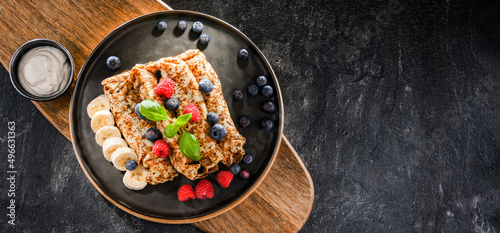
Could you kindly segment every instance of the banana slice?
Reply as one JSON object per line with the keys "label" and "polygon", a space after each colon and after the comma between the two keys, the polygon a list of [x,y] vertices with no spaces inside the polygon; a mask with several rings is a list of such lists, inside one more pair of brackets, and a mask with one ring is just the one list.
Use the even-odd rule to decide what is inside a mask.
{"label": "banana slice", "polygon": [[125,165],[127,161],[132,160],[138,160],[138,157],[134,150],[130,148],[126,147],[122,147],[115,150],[111,155],[111,160],[113,164],[118,170],[122,171],[126,171]]}
{"label": "banana slice", "polygon": [[104,126],[97,131],[95,137],[97,143],[101,146],[102,146],[105,140],[112,137],[121,137],[121,134],[118,128],[114,126]]}
{"label": "banana slice", "polygon": [[128,146],[126,142],[123,138],[119,137],[111,137],[107,139],[106,139],[102,145],[103,153],[105,158],[110,162],[112,161],[111,158],[112,153],[119,148],[125,147],[129,147]]}
{"label": "banana slice", "polygon": [[123,182],[126,187],[133,190],[141,190],[147,186],[146,177],[148,173],[148,171],[139,165],[135,170],[131,171],[127,170],[124,176],[123,177]]}
{"label": "banana slice", "polygon": [[109,101],[104,94],[102,94],[91,101],[87,106],[87,112],[90,118],[92,118],[95,113],[101,110],[110,110],[110,103]]}
{"label": "banana slice", "polygon": [[112,113],[108,110],[100,110],[93,115],[91,122],[91,128],[92,128],[94,132],[96,132],[101,128],[105,126],[114,126],[115,122]]}

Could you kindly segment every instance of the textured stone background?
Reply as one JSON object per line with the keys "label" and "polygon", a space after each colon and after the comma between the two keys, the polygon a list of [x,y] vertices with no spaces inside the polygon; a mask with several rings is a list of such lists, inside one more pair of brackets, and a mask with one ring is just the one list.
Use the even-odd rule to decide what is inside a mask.
{"label": "textured stone background", "polygon": [[[277,75],[282,90],[285,110],[285,134],[308,168],[315,184],[316,195],[313,210],[302,232],[459,232],[496,232],[500,227],[500,118],[500,4],[493,1],[449,1],[445,2],[384,0],[380,1],[185,1],[166,1],[172,8],[198,11],[216,16],[239,28],[264,52]],[[0,101],[1,116],[0,139],[2,147],[6,149],[7,121],[16,121],[17,164],[19,168],[18,187],[16,191],[18,225],[14,228],[7,226],[5,214],[0,219],[4,230],[43,232],[51,231],[134,232],[195,232],[200,231],[189,225],[165,225],[148,222],[131,216],[115,207],[101,196],[85,177],[76,160],[71,144],[59,134],[32,104],[18,95],[10,84],[5,69],[0,69],[1,96]],[[7,206],[7,180],[2,178],[1,206]],[[7,167],[6,153],[3,149],[0,167]]]}

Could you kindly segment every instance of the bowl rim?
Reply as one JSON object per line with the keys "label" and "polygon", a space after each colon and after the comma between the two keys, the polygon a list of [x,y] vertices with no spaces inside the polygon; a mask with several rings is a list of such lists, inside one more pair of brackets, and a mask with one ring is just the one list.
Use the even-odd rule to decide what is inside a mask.
{"label": "bowl rim", "polygon": [[[74,80],[75,68],[74,62],[71,54],[63,45],[53,40],[44,38],[38,38],[36,39],[30,40],[22,44],[14,53],[11,58],[9,65],[9,76],[11,83],[19,94],[20,94],[24,97],[34,101],[43,102],[53,100],[64,94],[69,88]],[[70,63],[70,73],[68,77],[68,81],[64,88],[60,91],[50,96],[37,96],[32,94],[25,90],[20,83],[15,81],[18,79],[17,70],[17,66],[20,60],[24,54],[33,49],[42,46],[50,46],[55,48],[61,51],[66,56]],[[24,51],[27,46],[34,45],[33,47]]]}

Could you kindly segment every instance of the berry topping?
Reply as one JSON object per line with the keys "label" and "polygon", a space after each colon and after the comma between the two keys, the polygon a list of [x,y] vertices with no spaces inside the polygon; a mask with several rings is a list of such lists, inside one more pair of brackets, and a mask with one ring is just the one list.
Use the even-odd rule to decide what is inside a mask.
{"label": "berry topping", "polygon": [[125,167],[128,170],[132,171],[136,169],[138,165],[136,161],[134,160],[130,160],[126,162]]}
{"label": "berry topping", "polygon": [[192,27],[192,31],[196,33],[200,33],[204,30],[204,26],[203,23],[199,22],[201,21],[197,21],[193,23]]}
{"label": "berry topping", "polygon": [[266,85],[267,83],[267,78],[264,76],[259,76],[256,78],[256,82],[257,86],[262,87]]}
{"label": "berry topping", "polygon": [[167,23],[164,21],[159,21],[156,27],[157,27],[157,29],[163,32],[164,31],[167,29]]}
{"label": "berry topping", "polygon": [[251,121],[250,117],[249,117],[245,115],[244,115],[240,118],[239,122],[240,126],[244,128],[246,128],[250,125]]}
{"label": "berry topping", "polygon": [[270,102],[265,102],[262,107],[263,111],[269,113],[274,113],[276,108],[275,104],[273,103],[275,102],[268,101]]}
{"label": "berry topping", "polygon": [[180,187],[178,191],[178,200],[184,202],[184,201],[188,201],[196,198],[194,190],[192,186],[188,184],[185,184]]}
{"label": "berry topping", "polygon": [[240,178],[245,180],[249,178],[250,174],[247,170],[242,170],[240,174],[239,175]]}
{"label": "berry topping", "polygon": [[207,121],[212,124],[216,124],[218,122],[219,118],[217,114],[218,113],[213,112],[209,112],[207,115]]}
{"label": "berry topping", "polygon": [[158,85],[157,85],[155,90],[157,95],[163,96],[167,98],[169,98],[174,94],[175,90],[175,84],[173,80],[169,78],[164,78],[166,79],[162,79]]}
{"label": "berry topping", "polygon": [[173,97],[172,97],[166,101],[165,104],[165,108],[171,111],[174,111],[178,109],[180,104],[177,98]]}
{"label": "berry topping", "polygon": [[121,62],[120,58],[119,58],[115,56],[111,56],[107,59],[106,64],[106,65],[109,69],[113,71],[117,69],[121,66]]}
{"label": "berry topping", "polygon": [[247,154],[243,157],[242,161],[244,164],[248,164],[247,165],[252,163],[253,161],[253,156],[249,154]]}
{"label": "berry topping", "polygon": [[149,128],[146,132],[146,138],[151,141],[154,142],[158,140],[163,138],[163,136],[159,129],[158,129],[154,127],[153,128]]}
{"label": "berry topping", "polygon": [[185,31],[187,27],[187,25],[186,21],[182,20],[181,20],[177,23],[177,27],[176,25],[177,29],[178,29],[182,31]]}
{"label": "berry topping", "polygon": [[136,114],[140,119],[147,120],[147,118],[143,116],[140,112],[140,103],[136,104],[136,105],[134,109]]}
{"label": "berry topping", "polygon": [[212,198],[214,194],[214,190],[211,182],[205,179],[201,180],[200,180],[196,186],[196,192],[195,190],[196,198],[199,200],[211,199]]}
{"label": "berry topping", "polygon": [[249,56],[249,54],[247,50],[245,49],[241,49],[238,53],[238,58],[242,60],[248,60]]}
{"label": "berry topping", "polygon": [[273,126],[273,121],[271,119],[265,118],[263,120],[262,118],[261,124],[261,128],[268,131],[272,130]]}
{"label": "berry topping", "polygon": [[263,96],[267,97],[271,97],[273,94],[273,88],[271,86],[267,85],[262,88],[262,92],[261,92]]}
{"label": "berry topping", "polygon": [[232,180],[234,175],[229,171],[219,171],[217,174],[217,182],[224,188],[230,187],[229,186]]}
{"label": "berry topping", "polygon": [[170,152],[170,147],[168,143],[166,141],[162,140],[157,140],[154,144],[153,151],[157,157],[158,156],[159,158],[163,158],[167,157]]}
{"label": "berry topping", "polygon": [[212,82],[208,79],[202,79],[199,84],[199,90],[204,93],[208,93],[212,91],[213,87],[213,86]]}
{"label": "berry topping", "polygon": [[233,94],[233,96],[234,100],[238,101],[242,101],[244,97],[244,95],[242,91],[240,90],[235,90]]}
{"label": "berry topping", "polygon": [[223,140],[226,135],[227,131],[225,127],[220,124],[216,124],[214,125],[213,125],[210,131],[211,136],[214,140],[218,141]]}
{"label": "berry topping", "polygon": [[192,113],[192,117],[189,122],[194,123],[198,122],[198,121],[200,117],[200,113],[198,107],[194,104],[190,104],[184,108],[183,114],[185,114]]}
{"label": "berry topping", "polygon": [[199,42],[204,45],[208,44],[210,40],[210,36],[208,34],[204,33],[202,34],[201,34],[199,38]]}
{"label": "berry topping", "polygon": [[248,86],[248,94],[251,96],[256,96],[258,94],[259,90],[257,85],[253,84],[252,84]]}
{"label": "berry topping", "polygon": [[241,166],[240,165],[235,163],[236,164],[231,165],[229,169],[230,169],[231,173],[235,175],[239,174],[241,170]]}

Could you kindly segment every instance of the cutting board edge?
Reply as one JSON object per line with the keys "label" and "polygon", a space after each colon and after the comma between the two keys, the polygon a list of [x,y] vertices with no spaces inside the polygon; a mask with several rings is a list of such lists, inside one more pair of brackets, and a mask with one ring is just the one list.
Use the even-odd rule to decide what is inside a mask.
{"label": "cutting board edge", "polygon": [[[53,117],[48,114],[45,109],[42,108],[39,102],[35,101],[31,101],[33,104],[51,124],[52,125],[57,129],[59,133],[71,142],[72,142],[71,134],[69,130],[69,123],[68,126],[68,130],[66,130],[54,121]],[[68,116],[69,118],[69,114],[68,112]]]}
{"label": "cutting board edge", "polygon": [[173,8],[172,8],[164,2],[160,0],[157,0],[155,1],[167,8],[167,10],[173,10]]}
{"label": "cutting board edge", "polygon": [[308,213],[306,217],[305,216],[305,220],[299,228],[301,230],[309,218],[311,213],[312,213],[312,209],[314,205],[314,200],[315,194],[314,183],[307,168],[292,145],[284,134],[282,136],[282,141],[283,139],[291,151],[294,155],[296,160],[298,161],[304,172],[310,185],[310,200]]}

